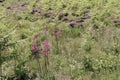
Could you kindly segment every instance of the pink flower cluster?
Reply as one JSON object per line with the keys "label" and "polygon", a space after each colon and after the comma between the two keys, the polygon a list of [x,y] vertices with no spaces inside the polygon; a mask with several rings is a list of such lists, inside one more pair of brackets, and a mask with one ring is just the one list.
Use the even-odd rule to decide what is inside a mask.
{"label": "pink flower cluster", "polygon": [[[47,57],[51,48],[50,44],[48,40],[44,40],[41,45],[41,47],[37,45],[36,41],[38,40],[35,38],[32,39],[32,45],[33,43],[32,47],[31,47],[33,52],[36,53],[40,50],[42,50],[41,51],[43,56],[46,57]],[[40,48],[41,48],[42,49],[40,49]]]}
{"label": "pink flower cluster", "polygon": [[36,42],[37,38],[33,38],[32,40],[32,44],[33,44],[31,48],[32,48],[33,52],[38,52],[39,50],[39,46],[37,46]]}
{"label": "pink flower cluster", "polygon": [[38,52],[39,51],[39,47],[35,45],[34,46],[33,44],[32,49],[34,52]]}
{"label": "pink flower cluster", "polygon": [[48,40],[44,40],[42,44],[42,52],[43,56],[47,57],[49,52],[51,48],[50,44],[49,44]]}

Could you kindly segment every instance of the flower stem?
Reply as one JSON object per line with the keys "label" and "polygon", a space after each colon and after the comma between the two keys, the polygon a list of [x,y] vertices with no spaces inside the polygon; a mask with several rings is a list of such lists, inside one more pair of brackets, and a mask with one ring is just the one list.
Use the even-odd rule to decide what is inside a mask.
{"label": "flower stem", "polygon": [[36,59],[36,60],[38,64],[38,69],[39,77],[41,80],[42,76],[42,67],[41,67],[39,59]]}
{"label": "flower stem", "polygon": [[45,57],[45,77],[47,77],[47,80],[49,78],[48,73],[48,66],[49,64],[48,57],[49,56]]}
{"label": "flower stem", "polygon": [[56,45],[57,51],[56,49],[56,54],[59,54],[59,45],[57,37],[56,39]]}

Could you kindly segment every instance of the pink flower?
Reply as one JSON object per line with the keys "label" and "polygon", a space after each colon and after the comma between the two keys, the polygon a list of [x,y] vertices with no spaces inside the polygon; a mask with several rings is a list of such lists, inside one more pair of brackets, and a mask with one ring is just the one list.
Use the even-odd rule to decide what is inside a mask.
{"label": "pink flower", "polygon": [[34,46],[33,44],[32,49],[34,52],[38,52],[39,51],[39,47],[35,45]]}
{"label": "pink flower", "polygon": [[49,55],[48,54],[51,48],[49,43],[48,40],[44,40],[43,42],[42,53],[45,57]]}

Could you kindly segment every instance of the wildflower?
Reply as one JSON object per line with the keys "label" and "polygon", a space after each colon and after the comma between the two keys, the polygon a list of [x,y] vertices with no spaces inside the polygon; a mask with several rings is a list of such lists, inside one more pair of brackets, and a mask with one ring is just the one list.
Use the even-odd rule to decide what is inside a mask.
{"label": "wildflower", "polygon": [[32,49],[34,52],[38,52],[39,51],[39,47],[35,45],[34,46],[33,44]]}
{"label": "wildflower", "polygon": [[43,41],[42,54],[46,57],[47,57],[51,47],[50,46],[49,42],[47,41],[49,40],[45,40]]}

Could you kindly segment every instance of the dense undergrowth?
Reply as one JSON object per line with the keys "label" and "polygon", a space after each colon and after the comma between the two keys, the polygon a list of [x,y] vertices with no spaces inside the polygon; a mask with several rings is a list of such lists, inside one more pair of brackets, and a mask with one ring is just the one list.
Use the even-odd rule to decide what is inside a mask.
{"label": "dense undergrowth", "polygon": [[119,0],[0,0],[0,80],[120,80],[120,49],[120,5]]}

